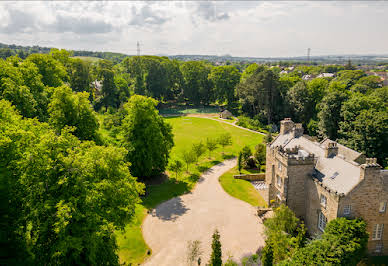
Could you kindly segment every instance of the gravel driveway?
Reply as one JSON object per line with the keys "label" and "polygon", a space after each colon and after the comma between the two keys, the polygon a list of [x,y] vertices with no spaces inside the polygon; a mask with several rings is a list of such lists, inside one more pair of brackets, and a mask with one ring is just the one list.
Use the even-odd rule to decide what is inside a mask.
{"label": "gravel driveway", "polygon": [[262,234],[264,228],[257,216],[255,216],[256,209],[249,204],[232,197],[224,191],[218,181],[219,176],[236,165],[236,159],[230,159],[213,167],[203,174],[198,184],[192,192],[172,199],[161,204],[146,217],[143,226],[143,235],[147,244],[151,247],[153,252],[151,257],[146,261],[144,265],[187,265],[187,243],[191,240],[200,240],[203,253],[201,257],[202,261],[201,265],[205,265],[209,260],[211,252],[211,236],[215,229],[219,230],[221,237],[223,259],[224,263],[230,255],[237,261],[243,256],[255,253],[258,248],[264,245],[264,240]]}

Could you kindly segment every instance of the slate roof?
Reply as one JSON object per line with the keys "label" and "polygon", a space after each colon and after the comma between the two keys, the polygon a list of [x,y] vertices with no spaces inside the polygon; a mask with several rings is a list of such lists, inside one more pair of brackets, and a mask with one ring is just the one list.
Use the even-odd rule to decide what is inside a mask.
{"label": "slate roof", "polygon": [[347,194],[360,182],[360,165],[357,163],[352,161],[340,154],[340,148],[338,155],[331,158],[325,158],[325,146],[327,142],[318,143],[310,140],[304,136],[294,137],[293,131],[279,136],[271,143],[271,147],[275,147],[280,146],[284,148],[293,148],[298,146],[300,149],[312,154],[317,158],[313,175],[313,177],[317,179],[330,189],[336,191],[340,194],[342,193]]}

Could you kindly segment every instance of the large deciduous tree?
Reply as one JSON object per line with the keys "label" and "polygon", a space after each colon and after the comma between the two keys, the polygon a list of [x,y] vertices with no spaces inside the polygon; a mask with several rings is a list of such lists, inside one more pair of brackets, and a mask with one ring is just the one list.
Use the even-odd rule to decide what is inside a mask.
{"label": "large deciduous tree", "polygon": [[235,87],[239,82],[240,78],[240,74],[237,68],[228,64],[227,66],[220,66],[212,68],[212,69],[209,75],[209,80],[213,83],[214,87],[214,91],[215,97],[218,101],[222,102],[227,101],[229,105],[235,101]]}
{"label": "large deciduous tree", "polygon": [[147,177],[159,174],[164,171],[167,165],[170,151],[174,144],[171,125],[165,122],[156,109],[157,101],[151,98],[134,94],[124,106],[127,112],[122,124],[122,145],[127,148],[128,152],[127,159],[131,164],[131,171],[134,176],[143,177]]}
{"label": "large deciduous tree", "polygon": [[77,93],[73,93],[69,87],[65,86],[62,86],[55,89],[49,105],[49,114],[50,116],[49,121],[58,133],[66,126],[70,126],[75,127],[74,134],[82,140],[98,140],[98,134],[97,132],[99,125],[97,118],[92,108],[88,99],[89,95],[87,92]]}

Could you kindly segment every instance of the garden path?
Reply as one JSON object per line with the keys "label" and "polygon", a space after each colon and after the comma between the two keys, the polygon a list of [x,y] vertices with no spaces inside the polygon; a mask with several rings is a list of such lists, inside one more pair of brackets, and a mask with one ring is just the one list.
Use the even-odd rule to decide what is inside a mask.
{"label": "garden path", "polygon": [[255,253],[257,249],[264,245],[263,233],[264,227],[256,215],[256,208],[247,203],[232,197],[224,191],[217,180],[221,175],[236,165],[236,159],[230,159],[211,168],[202,175],[194,190],[187,194],[174,198],[159,205],[148,214],[143,223],[143,235],[146,242],[151,248],[153,252],[151,257],[146,261],[144,265],[187,265],[187,245],[188,241],[200,240],[202,250],[201,265],[205,265],[209,260],[211,252],[211,238],[215,228],[219,230],[221,237],[223,259],[224,263],[230,255],[237,260],[244,256]]}

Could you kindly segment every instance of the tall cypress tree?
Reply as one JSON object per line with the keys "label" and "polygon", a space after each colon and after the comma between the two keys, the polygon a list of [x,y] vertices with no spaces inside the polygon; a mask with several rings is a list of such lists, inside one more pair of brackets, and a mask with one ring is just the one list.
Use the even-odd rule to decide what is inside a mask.
{"label": "tall cypress tree", "polygon": [[221,248],[220,235],[217,229],[216,229],[212,237],[213,238],[212,243],[212,252],[210,260],[210,265],[215,266],[221,266],[222,264],[222,253]]}

